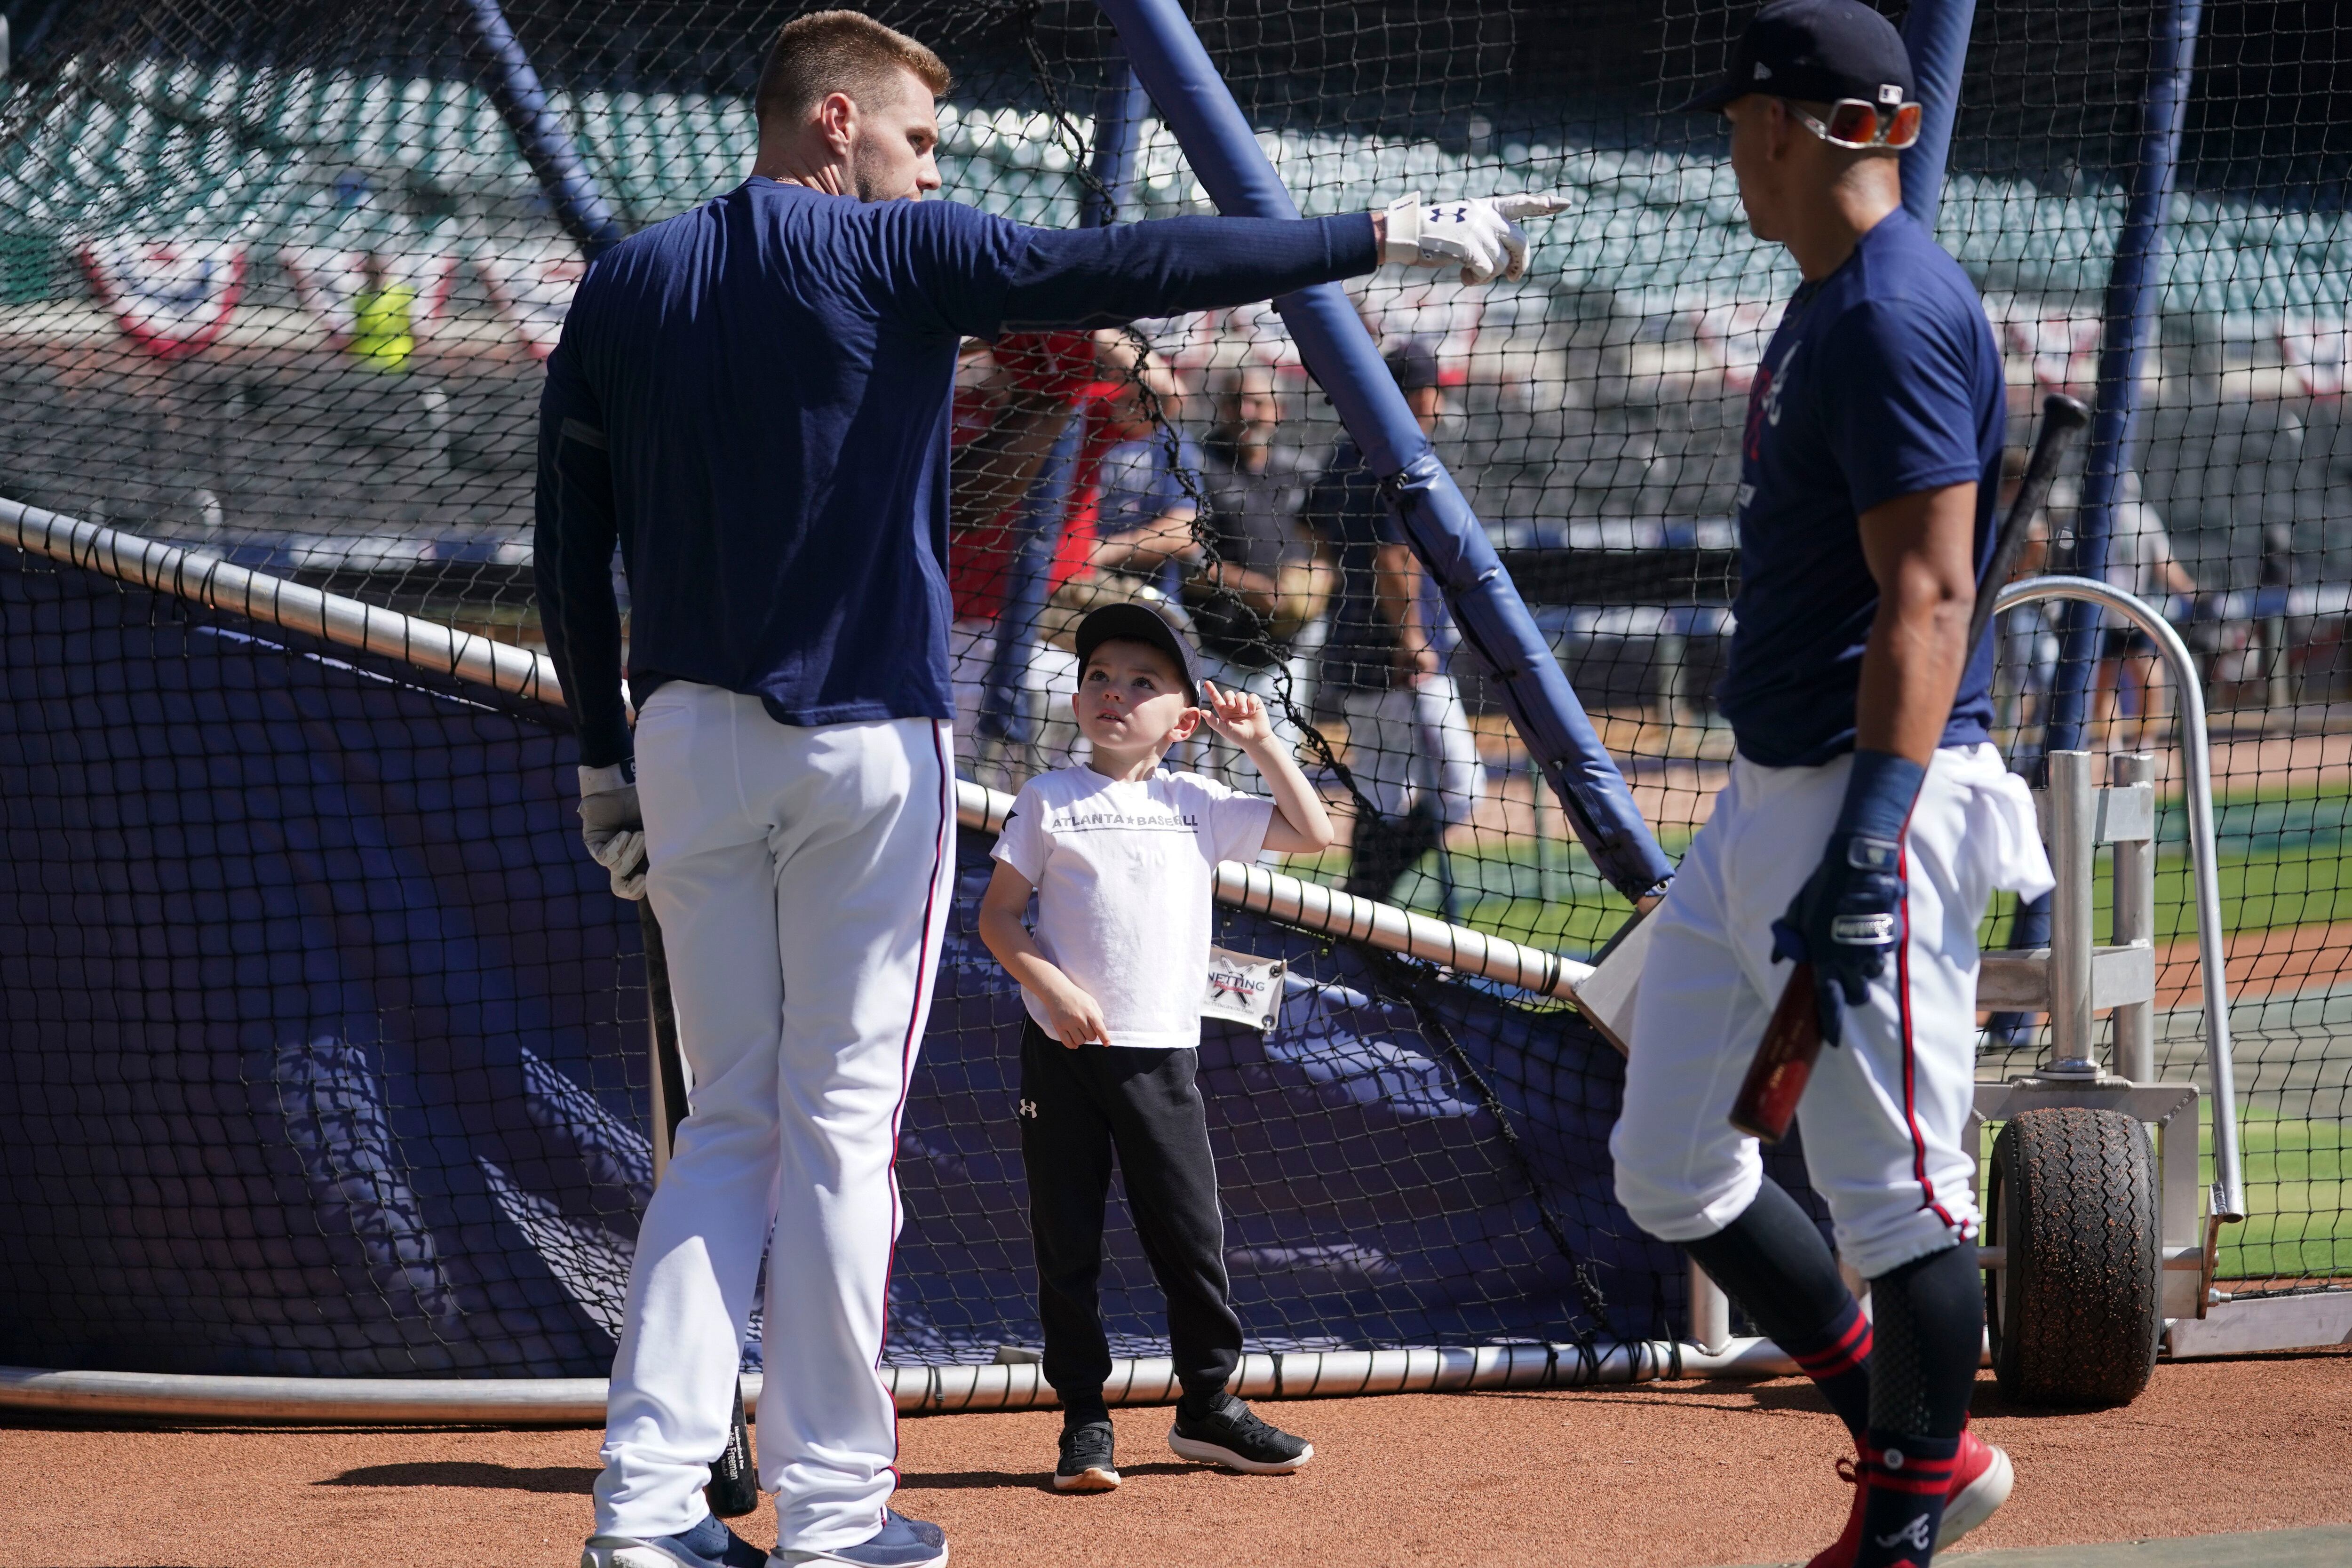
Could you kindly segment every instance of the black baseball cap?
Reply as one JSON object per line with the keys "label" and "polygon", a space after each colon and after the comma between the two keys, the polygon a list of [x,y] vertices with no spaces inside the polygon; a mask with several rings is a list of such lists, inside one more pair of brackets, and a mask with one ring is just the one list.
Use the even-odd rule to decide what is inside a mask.
{"label": "black baseball cap", "polygon": [[1771,0],[1754,15],[1736,46],[1726,79],[1680,106],[1683,110],[1713,112],[1752,92],[1815,103],[1857,98],[1887,111],[1916,100],[1916,82],[1906,47],[1893,23],[1859,0]]}
{"label": "black baseball cap", "polygon": [[1143,643],[1165,653],[1181,672],[1190,702],[1200,705],[1202,675],[1197,656],[1183,634],[1163,615],[1150,605],[1136,602],[1105,605],[1089,612],[1079,624],[1075,640],[1082,675],[1097,648],[1107,640],[1129,640]]}

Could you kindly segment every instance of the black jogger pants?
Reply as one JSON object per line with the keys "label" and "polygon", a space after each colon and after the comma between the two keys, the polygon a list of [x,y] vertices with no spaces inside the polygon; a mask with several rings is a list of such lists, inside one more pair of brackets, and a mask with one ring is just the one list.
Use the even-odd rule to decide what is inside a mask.
{"label": "black jogger pants", "polygon": [[1039,1279],[1045,1373],[1067,1411],[1098,1409],[1111,1361],[1097,1302],[1106,1206],[1114,1152],[1139,1238],[1164,1295],[1175,1373],[1186,1392],[1204,1394],[1223,1388],[1239,1363],[1243,1330],[1230,1304],[1221,1213],[1202,1101],[1195,1083],[1197,1051],[1139,1049],[1092,1045],[1070,1050],[1029,1020],[1023,1033],[1019,1118]]}

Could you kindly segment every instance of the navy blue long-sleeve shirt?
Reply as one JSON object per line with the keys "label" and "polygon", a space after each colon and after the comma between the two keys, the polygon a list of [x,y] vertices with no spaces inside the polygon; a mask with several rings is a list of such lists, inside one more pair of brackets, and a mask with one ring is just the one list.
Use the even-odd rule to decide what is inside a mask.
{"label": "navy blue long-sleeve shirt", "polygon": [[1378,256],[1369,216],[1298,221],[1192,217],[1079,231],[1029,228],[949,201],[861,203],[756,176],[726,195],[637,234],[596,259],[579,286],[541,396],[534,565],[544,632],[580,732],[583,763],[605,766],[630,755],[610,560],[617,540],[632,592],[629,688],[640,705],[663,680],[686,679],[759,697],[778,721],[797,725],[952,716],[946,641],[952,608],[946,583],[950,407],[958,341],[1018,328],[1107,326],[1150,315],[1234,306],[1372,269]]}

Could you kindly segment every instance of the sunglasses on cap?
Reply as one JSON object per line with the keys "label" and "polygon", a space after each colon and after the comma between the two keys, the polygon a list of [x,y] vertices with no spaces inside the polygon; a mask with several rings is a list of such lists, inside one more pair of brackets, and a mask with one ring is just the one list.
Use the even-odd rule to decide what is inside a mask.
{"label": "sunglasses on cap", "polygon": [[1913,146],[1920,136],[1924,117],[1924,105],[1915,101],[1885,110],[1862,99],[1844,99],[1832,104],[1826,124],[1786,100],[1781,100],[1790,115],[1818,138],[1830,144],[1853,151],[1881,147],[1900,151]]}

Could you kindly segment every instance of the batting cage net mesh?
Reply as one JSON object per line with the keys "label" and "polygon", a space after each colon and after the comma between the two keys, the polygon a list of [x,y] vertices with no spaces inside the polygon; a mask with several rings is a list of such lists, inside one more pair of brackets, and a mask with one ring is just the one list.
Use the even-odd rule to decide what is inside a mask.
{"label": "batting cage net mesh", "polygon": [[[0,1361],[37,1365],[301,1373],[600,1374],[608,1363],[636,1219],[650,1186],[646,992],[636,922],[577,844],[566,715],[13,552],[2,574],[7,1085]],[[751,165],[752,84],[786,5],[401,1],[375,7],[39,0],[7,7],[16,47],[0,125],[0,495],[533,647],[530,539],[538,385],[582,264],[583,211],[627,232],[730,189]],[[1310,216],[1458,195],[1560,190],[1524,280],[1474,288],[1388,268],[1350,291],[1670,856],[1704,819],[1732,749],[1710,697],[1731,623],[1739,432],[1793,267],[1746,230],[1717,120],[1671,111],[1722,68],[1746,8],[1492,0],[1197,0],[1195,25],[1286,184]],[[1628,912],[1572,835],[1274,312],[1261,309],[968,344],[958,372],[951,561],[960,767],[999,790],[1073,759],[1071,628],[1091,604],[1152,599],[1187,617],[1214,680],[1262,694],[1342,822],[1343,847],[1283,869],[1573,956],[1589,956]],[[2252,1217],[2225,1232],[2221,1274],[2267,1288],[2352,1275],[2341,1160],[2352,1049],[2336,903],[2352,768],[2341,647],[2352,603],[2352,471],[2336,439],[2352,330],[2336,33],[2290,7],[2207,5],[2108,575],[2166,608],[2197,648],[2216,720],[2215,776]],[[1224,910],[1219,941],[1293,963],[1276,1028],[1207,1025],[1202,1057],[1237,1298],[1254,1349],[1664,1335],[1684,1324],[1679,1256],[1641,1236],[1609,1194],[1618,1059],[1569,1008]],[[1938,235],[1976,277],[2007,358],[2020,454],[2042,392],[2096,396],[2103,299],[2136,166],[2160,11],[1979,5]],[[960,898],[898,1162],[908,1216],[893,1287],[893,1361],[978,1362],[1037,1338],[1013,1100],[1020,1003],[972,927],[988,840],[967,832]],[[875,4],[956,71],[941,116],[944,195],[1045,226],[1212,210],[1091,4]],[[2159,756],[2158,1051],[2170,1074],[2200,1074],[2194,918],[2168,689],[2121,626],[2100,634],[2085,747]],[[2036,771],[2061,666],[2055,610],[2003,624],[2000,740],[2021,771]],[[1130,1229],[1115,1219],[1105,1306],[1123,1352],[1161,1346],[1159,1300]],[[2042,517],[2029,571],[2066,566],[2081,506],[2079,447]],[[1984,1077],[2030,1067],[2047,1035],[2032,1018],[1987,1034]],[[1176,760],[1253,788],[1247,763],[1207,745]],[[524,59],[548,111],[526,135]],[[1804,1193],[1793,1143],[1774,1169]]]}

